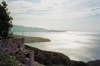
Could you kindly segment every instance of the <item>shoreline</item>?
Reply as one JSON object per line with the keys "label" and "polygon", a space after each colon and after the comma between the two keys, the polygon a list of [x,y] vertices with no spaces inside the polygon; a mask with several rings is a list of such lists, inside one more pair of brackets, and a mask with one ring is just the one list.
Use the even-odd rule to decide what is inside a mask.
{"label": "shoreline", "polygon": [[18,35],[14,35],[14,37],[18,37],[16,38],[21,37],[25,38],[25,43],[29,43],[42,42],[50,42],[51,40],[46,38],[38,37],[34,37],[24,36]]}
{"label": "shoreline", "polygon": [[[44,54],[43,53],[46,53],[46,54],[50,53],[50,56],[51,54],[56,53],[56,56],[55,57],[59,58],[58,55],[62,55],[67,57],[67,60],[66,61],[69,61],[69,63],[74,63],[75,65],[77,62],[78,64],[83,64],[84,65],[85,64],[85,66],[88,66],[88,65],[91,66],[92,65],[92,66],[95,66],[95,65],[93,65],[93,64],[97,63],[99,61],[100,62],[100,60],[97,61],[97,60],[95,60],[93,61],[92,59],[91,61],[85,62],[84,61],[75,61],[75,60],[70,60],[70,58],[62,53],[59,53],[60,52],[46,51],[46,50],[40,50],[40,49],[31,46],[33,46],[25,45],[26,47],[29,47],[25,49],[30,49],[34,51],[35,50],[35,51],[39,51],[40,53],[41,54],[40,56],[38,56],[39,58],[41,55],[44,56]],[[50,40],[46,38],[41,38],[41,37],[29,37],[29,36],[23,36],[23,38],[25,38],[25,43],[50,42]],[[22,36],[19,35],[14,35],[14,37],[22,37]],[[43,64],[43,63],[39,62],[38,60],[37,62],[39,62],[40,64]],[[40,58],[40,59],[43,59],[43,58]],[[42,52],[44,52],[42,53]],[[44,64],[44,65],[46,65]],[[69,59],[68,59],[69,58]],[[49,60],[49,59],[48,59]],[[98,63],[99,64],[99,63]],[[61,65],[62,65],[62,64]]]}
{"label": "shoreline", "polygon": [[[42,50],[35,47],[29,46],[29,45],[25,45],[26,49],[30,49],[30,50],[33,50],[36,53],[34,54],[35,61],[41,64],[46,65],[46,66],[66,66],[66,65],[73,66],[75,65],[75,66],[99,66],[100,65],[100,60],[91,60],[92,61],[84,62],[84,61],[76,61],[76,60],[69,59],[71,58],[65,55],[63,53],[60,53],[60,52],[46,51],[46,50]],[[58,62],[56,64],[56,61],[53,61],[53,60],[57,60]],[[55,62],[55,63],[52,63],[52,61]],[[46,61],[48,64],[46,65]],[[49,63],[47,61],[49,61]],[[72,64],[72,65],[69,64]],[[46,60],[46,59],[48,59]],[[52,60],[52,59],[54,59]],[[49,64],[49,63],[51,63]],[[62,63],[60,64],[60,63]],[[76,64],[78,64],[76,65]],[[45,59],[44,59],[45,58]],[[64,61],[65,61],[65,62]],[[59,63],[58,63],[59,62]],[[63,63],[64,62],[64,63]],[[50,65],[51,64],[51,65]],[[96,64],[96,65],[95,65]]]}

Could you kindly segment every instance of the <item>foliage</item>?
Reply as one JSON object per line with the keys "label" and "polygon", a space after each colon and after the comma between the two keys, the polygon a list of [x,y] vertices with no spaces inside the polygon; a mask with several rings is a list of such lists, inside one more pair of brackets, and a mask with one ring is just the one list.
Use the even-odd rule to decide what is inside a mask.
{"label": "foliage", "polygon": [[43,51],[33,47],[25,46],[27,50],[28,49],[36,51],[35,52],[35,53],[34,57],[35,61],[39,62],[39,63],[47,66],[48,65],[70,65],[70,59],[66,56],[61,53],[53,52],[47,51]]}
{"label": "foliage", "polygon": [[35,61],[39,62],[41,64],[48,66],[89,66],[89,65],[82,61],[73,61],[69,59],[70,58],[66,56],[61,53],[55,52],[45,51],[32,47],[25,45],[26,49],[29,49],[34,51],[35,52],[34,57]]}
{"label": "foliage", "polygon": [[89,65],[82,61],[72,61],[71,66],[89,66]]}
{"label": "foliage", "polygon": [[100,58],[99,60],[91,61],[87,62],[88,65],[93,66],[100,66]]}
{"label": "foliage", "polygon": [[12,26],[12,21],[13,19],[10,15],[9,17],[10,13],[8,10],[7,5],[5,1],[3,1],[1,5],[0,3],[0,39],[6,39],[10,38],[10,37],[12,34],[10,30],[12,29],[10,28],[14,26]]}
{"label": "foliage", "polygon": [[16,59],[15,61],[13,58],[11,58],[9,54],[0,54],[0,66],[19,66],[17,62],[16,63]]}

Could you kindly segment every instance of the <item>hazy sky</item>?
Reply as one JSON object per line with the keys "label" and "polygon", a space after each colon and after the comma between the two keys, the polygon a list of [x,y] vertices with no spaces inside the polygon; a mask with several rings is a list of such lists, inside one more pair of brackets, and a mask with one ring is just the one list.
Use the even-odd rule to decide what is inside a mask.
{"label": "hazy sky", "polygon": [[[13,24],[26,26],[35,27],[39,27],[49,29],[67,30],[100,30],[100,0],[4,0],[7,2],[10,13],[11,11],[11,16],[14,18],[13,23]],[[1,3],[2,0],[0,0]]]}

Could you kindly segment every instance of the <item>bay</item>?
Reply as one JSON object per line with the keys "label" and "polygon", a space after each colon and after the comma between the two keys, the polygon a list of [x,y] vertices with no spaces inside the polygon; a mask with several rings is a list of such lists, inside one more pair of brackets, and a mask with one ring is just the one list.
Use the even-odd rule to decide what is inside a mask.
{"label": "bay", "polygon": [[[24,32],[23,35],[26,36],[40,37],[47,38],[51,40],[51,42],[46,42],[30,43],[24,43],[27,45],[38,48],[43,50],[50,51],[58,52],[62,53],[70,58],[71,60],[84,61],[86,62],[89,61],[100,59],[100,32],[98,31],[67,31],[65,32]],[[22,35],[22,32],[15,32],[14,34]]]}

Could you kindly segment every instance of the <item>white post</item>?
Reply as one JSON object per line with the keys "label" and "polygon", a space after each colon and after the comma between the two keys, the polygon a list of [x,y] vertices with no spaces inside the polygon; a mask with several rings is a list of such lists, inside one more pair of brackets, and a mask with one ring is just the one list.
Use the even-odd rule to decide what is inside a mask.
{"label": "white post", "polygon": [[34,66],[34,51],[31,51],[29,54],[29,66]]}

